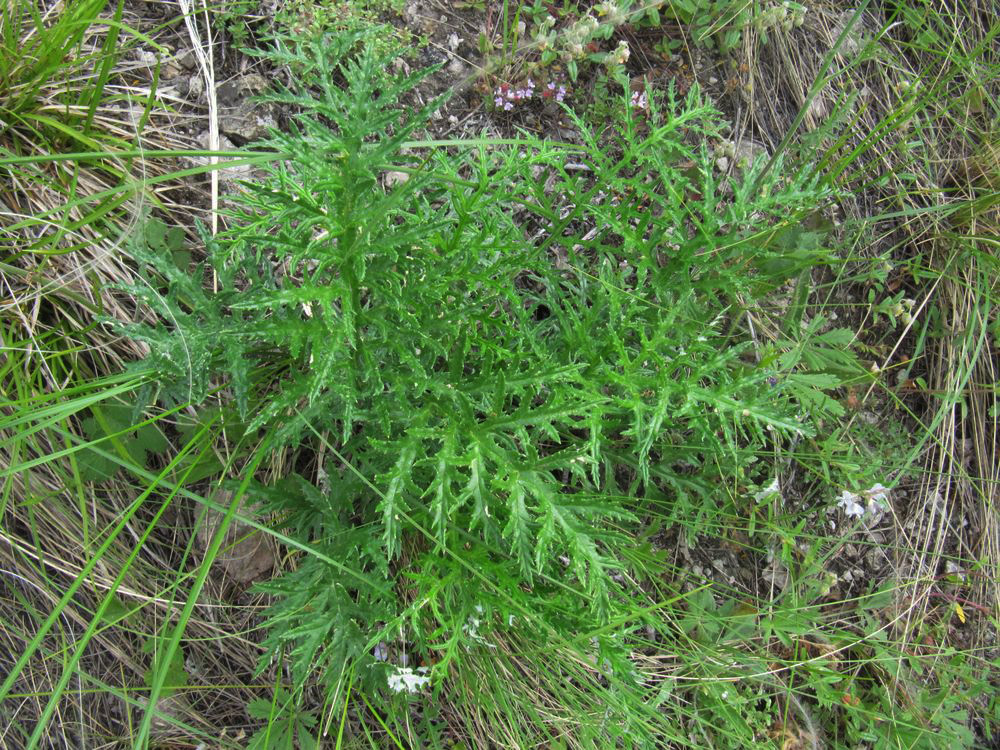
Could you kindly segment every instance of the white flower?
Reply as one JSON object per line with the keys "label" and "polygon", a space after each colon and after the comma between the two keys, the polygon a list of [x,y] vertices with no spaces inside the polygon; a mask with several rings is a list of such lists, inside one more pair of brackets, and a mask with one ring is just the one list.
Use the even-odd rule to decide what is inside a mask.
{"label": "white flower", "polygon": [[[482,620],[478,617],[470,616],[462,628],[465,633],[474,639],[481,640],[478,634],[478,629],[482,623]],[[477,604],[475,607],[476,613],[482,615],[484,611],[482,605]]]}
{"label": "white flower", "polygon": [[865,507],[858,502],[859,496],[851,492],[844,490],[838,500],[838,504],[843,510],[848,517],[862,517],[865,512]]}
{"label": "white flower", "polygon": [[615,64],[622,65],[630,58],[630,50],[627,41],[621,40],[615,50],[609,53],[606,57],[605,62],[607,65],[611,65]]}
{"label": "white flower", "polygon": [[776,495],[780,496],[780,485],[777,477],[775,477],[768,486],[754,494],[754,500],[759,503],[769,499]]}
{"label": "white flower", "polygon": [[860,494],[844,490],[838,499],[838,504],[847,516],[860,518],[866,515],[874,515],[886,509],[887,505],[889,490],[880,483],[876,483],[870,489],[861,491]]}
{"label": "white flower", "polygon": [[884,503],[888,501],[888,496],[889,490],[880,483],[877,483],[869,489],[863,492],[864,495],[869,498],[870,502]]}
{"label": "white flower", "polygon": [[418,667],[416,671],[406,667],[395,667],[395,672],[388,675],[388,687],[397,693],[405,691],[412,694],[416,693],[430,682],[430,677],[425,675],[429,671],[427,667]]}
{"label": "white flower", "polygon": [[618,26],[625,22],[627,17],[625,11],[619,4],[613,0],[601,3],[594,7],[600,17],[607,16],[607,22],[614,26]]}

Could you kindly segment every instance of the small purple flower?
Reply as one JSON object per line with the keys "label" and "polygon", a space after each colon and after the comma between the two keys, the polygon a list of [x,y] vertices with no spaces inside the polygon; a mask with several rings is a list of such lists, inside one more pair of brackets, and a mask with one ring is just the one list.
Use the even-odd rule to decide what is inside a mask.
{"label": "small purple flower", "polygon": [[500,96],[496,96],[494,100],[495,106],[499,107],[503,106],[504,102],[503,98]]}
{"label": "small purple flower", "polygon": [[514,108],[512,103],[508,101],[504,103],[503,107],[505,111],[509,111]]}
{"label": "small purple flower", "polygon": [[555,98],[557,102],[562,102],[566,94],[566,89],[564,86],[560,86],[557,93]]}

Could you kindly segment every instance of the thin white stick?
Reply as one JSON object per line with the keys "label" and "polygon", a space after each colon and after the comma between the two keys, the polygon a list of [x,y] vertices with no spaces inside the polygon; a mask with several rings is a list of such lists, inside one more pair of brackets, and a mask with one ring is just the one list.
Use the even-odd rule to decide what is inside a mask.
{"label": "thin white stick", "polygon": [[[218,106],[215,83],[213,49],[211,42],[211,28],[207,5],[201,0],[194,0],[199,4],[204,16],[204,24],[208,38],[207,53],[195,20],[191,0],[178,0],[195,55],[205,81],[208,104],[209,132],[209,148],[213,153],[220,150],[218,119]],[[210,171],[211,179],[211,225],[213,236],[218,232],[218,212],[219,180],[218,169],[214,168]],[[210,158],[210,165],[218,165],[218,156],[214,154]]]}

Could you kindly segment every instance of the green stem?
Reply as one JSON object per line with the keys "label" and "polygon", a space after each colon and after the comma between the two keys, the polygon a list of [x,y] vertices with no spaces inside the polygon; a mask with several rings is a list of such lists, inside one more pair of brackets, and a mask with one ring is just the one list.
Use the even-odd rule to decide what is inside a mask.
{"label": "green stem", "polygon": [[354,253],[360,251],[357,247],[359,235],[357,223],[354,219],[354,199],[359,186],[354,171],[349,168],[353,157],[349,157],[345,162],[345,189],[342,194],[341,207],[341,215],[346,229],[340,240],[343,244],[341,271],[342,276],[349,289],[349,302],[351,317],[351,338],[354,349],[355,388],[360,392],[363,357],[361,333],[362,329],[362,310],[360,296],[360,282],[354,268]]}

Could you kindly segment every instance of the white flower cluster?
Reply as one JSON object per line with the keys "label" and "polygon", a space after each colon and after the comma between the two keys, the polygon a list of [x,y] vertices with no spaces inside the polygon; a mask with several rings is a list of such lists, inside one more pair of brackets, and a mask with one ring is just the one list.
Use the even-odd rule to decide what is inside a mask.
{"label": "white flower cluster", "polygon": [[807,7],[791,0],[784,0],[783,2],[772,6],[754,18],[753,25],[758,32],[762,32],[779,27],[786,32],[799,27],[803,24]]}
{"label": "white flower cluster", "polygon": [[539,25],[534,34],[535,42],[542,52],[552,46],[555,42],[557,37],[554,27],[556,23],[556,19],[552,15],[548,15]]}
{"label": "white flower cluster", "polygon": [[781,493],[779,481],[776,476],[771,482],[771,483],[754,494],[754,498],[755,502],[759,503],[770,500],[776,497],[781,498]]}
{"label": "white flower cluster", "polygon": [[[482,623],[481,617],[470,616],[467,621],[463,626],[463,631],[472,638],[478,640],[482,640],[478,633],[478,629]],[[476,604],[475,609],[477,614],[482,615],[484,611],[482,605]]]}
{"label": "white flower cluster", "polygon": [[414,694],[424,687],[430,682],[430,677],[426,675],[430,668],[426,667],[419,667],[415,670],[408,667],[393,666],[395,671],[388,675],[388,685],[390,689],[397,693],[404,692]]}
{"label": "white flower cluster", "polygon": [[625,4],[611,1],[599,3],[595,8],[599,16],[606,18],[607,22],[617,27],[625,23],[627,19],[627,10]]}
{"label": "white flower cluster", "polygon": [[[594,47],[589,45],[598,38],[607,39],[612,31],[628,21],[632,0],[605,0],[594,7],[598,17],[588,13],[579,18],[562,33],[558,34],[555,29],[557,21],[553,16],[549,15],[539,23],[533,34],[535,43],[542,52],[555,47],[559,43],[561,56],[566,60],[570,61],[582,58],[590,51],[595,51]],[[608,66],[617,60],[622,65],[628,58],[628,43],[620,42],[617,49],[608,54],[604,62]]]}
{"label": "white flower cluster", "polygon": [[604,60],[604,64],[609,67],[616,65],[624,65],[628,60],[630,56],[630,51],[628,43],[624,40],[620,40],[616,49],[608,53]]}
{"label": "white flower cluster", "polygon": [[913,321],[912,310],[916,301],[907,297],[895,303],[890,312],[893,316],[901,319],[904,325],[908,325]]}
{"label": "white flower cluster", "polygon": [[586,51],[585,47],[594,37],[601,24],[593,16],[587,15],[579,19],[566,31],[564,36],[566,53],[569,58],[578,58],[583,57]]}
{"label": "white flower cluster", "polygon": [[862,518],[867,515],[872,516],[887,508],[889,489],[877,482],[872,488],[856,493],[844,490],[838,499],[838,505],[848,517]]}

